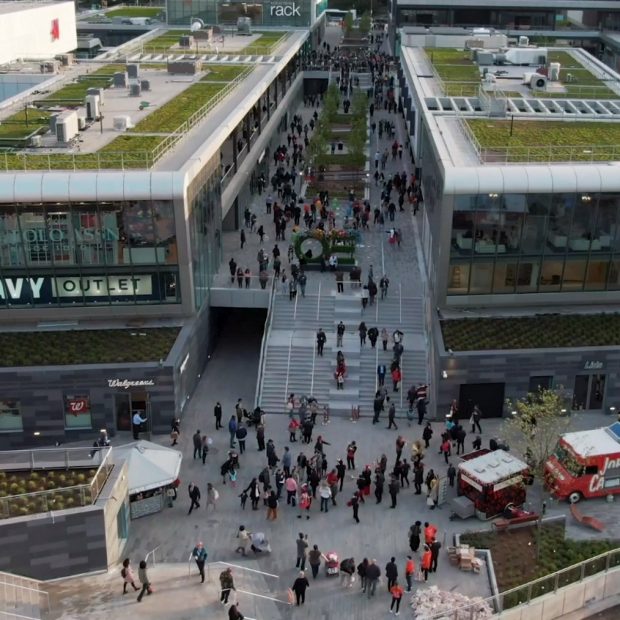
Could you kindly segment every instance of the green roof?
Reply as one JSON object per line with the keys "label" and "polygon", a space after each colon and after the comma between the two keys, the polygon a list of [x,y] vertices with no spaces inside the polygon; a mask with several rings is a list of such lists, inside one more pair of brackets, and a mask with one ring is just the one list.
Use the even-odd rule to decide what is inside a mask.
{"label": "green roof", "polygon": [[549,314],[530,317],[452,319],[440,321],[445,349],[455,351],[479,351],[488,350],[599,347],[616,346],[620,345],[620,313],[576,315],[561,315]]}

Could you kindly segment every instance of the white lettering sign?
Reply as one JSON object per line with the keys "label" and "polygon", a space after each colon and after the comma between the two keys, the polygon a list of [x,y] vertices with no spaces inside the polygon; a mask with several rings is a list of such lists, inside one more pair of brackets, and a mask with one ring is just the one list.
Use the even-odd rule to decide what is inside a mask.
{"label": "white lettering sign", "polygon": [[292,4],[286,5],[272,5],[270,8],[270,15],[277,17],[291,17],[296,16],[300,17],[300,9],[294,1]]}
{"label": "white lettering sign", "polygon": [[606,486],[605,479],[605,475],[608,470],[614,470],[620,467],[620,458],[615,458],[605,457],[604,465],[598,474],[594,474],[590,480],[589,485],[589,489],[592,493],[600,491]]}
{"label": "white lettering sign", "polygon": [[603,362],[599,361],[586,361],[584,365],[584,369],[587,370],[598,370],[602,369],[604,365]]}
{"label": "white lettering sign", "polygon": [[80,297],[84,295],[91,297],[96,296],[109,296],[114,297],[128,295],[152,295],[152,280],[151,276],[97,276],[89,276],[81,278],[67,277],[57,277],[52,291],[56,297]]}
{"label": "white lettering sign", "polygon": [[481,492],[483,490],[481,485],[474,481],[472,479],[461,473],[461,480],[467,484],[471,486]]}
{"label": "white lettering sign", "polygon": [[128,389],[134,387],[154,386],[155,384],[154,380],[143,380],[111,379],[107,379],[108,387],[113,388],[119,388]]}
{"label": "white lettering sign", "polygon": [[493,488],[494,492],[496,492],[505,488],[521,483],[523,479],[521,475],[519,475],[512,478],[506,480],[502,482],[496,484]]}

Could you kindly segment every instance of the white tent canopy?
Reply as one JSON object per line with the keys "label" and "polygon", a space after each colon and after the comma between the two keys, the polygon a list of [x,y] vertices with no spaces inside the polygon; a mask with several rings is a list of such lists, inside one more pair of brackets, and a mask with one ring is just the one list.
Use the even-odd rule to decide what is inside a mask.
{"label": "white tent canopy", "polygon": [[128,461],[128,486],[130,495],[162,487],[170,484],[178,478],[182,457],[182,452],[147,441],[141,440],[113,448],[112,457],[115,462]]}

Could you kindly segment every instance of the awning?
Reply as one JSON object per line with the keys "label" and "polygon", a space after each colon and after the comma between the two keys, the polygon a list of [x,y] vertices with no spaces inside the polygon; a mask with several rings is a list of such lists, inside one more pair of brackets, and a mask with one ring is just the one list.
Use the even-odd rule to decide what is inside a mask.
{"label": "awning", "polygon": [[143,440],[112,448],[112,458],[114,462],[128,461],[128,486],[130,495],[162,487],[170,484],[177,479],[180,470],[182,455],[180,451]]}

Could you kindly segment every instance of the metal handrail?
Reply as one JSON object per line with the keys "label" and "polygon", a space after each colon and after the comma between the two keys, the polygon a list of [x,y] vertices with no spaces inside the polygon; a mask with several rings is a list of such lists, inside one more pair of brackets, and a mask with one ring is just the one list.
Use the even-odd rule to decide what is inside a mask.
{"label": "metal handrail", "polygon": [[312,366],[311,379],[310,394],[312,397],[313,393],[314,384],[315,364],[317,350],[317,346],[313,343],[312,347],[313,347]]}
{"label": "metal handrail", "polygon": [[402,324],[402,283],[399,282],[399,323]]}
{"label": "metal handrail", "polygon": [[155,558],[155,552],[159,549],[161,545],[158,545],[158,546],[154,548],[146,554],[144,560],[148,565],[148,559],[151,554],[152,556],[152,563],[154,567],[156,563]]}
{"label": "metal handrail", "polygon": [[273,304],[276,286],[276,280],[275,277],[271,279],[271,287],[269,297],[267,313],[263,335],[261,342],[259,361],[259,366],[257,376],[257,381],[255,393],[255,406],[260,407],[262,399],[262,390],[265,365],[266,346],[271,331],[273,312]]}
{"label": "metal handrail", "polygon": [[296,319],[297,309],[297,305],[299,297],[299,295],[295,294],[294,314],[293,318]]}
{"label": "metal handrail", "polygon": [[321,288],[321,281],[319,281],[319,285],[317,301],[317,323],[320,319],[320,308]]}
{"label": "metal handrail", "polygon": [[289,379],[290,367],[291,355],[292,341],[293,335],[291,332],[289,343],[289,347],[287,365],[286,378],[284,394],[284,402],[286,403],[288,396],[288,389]]}

